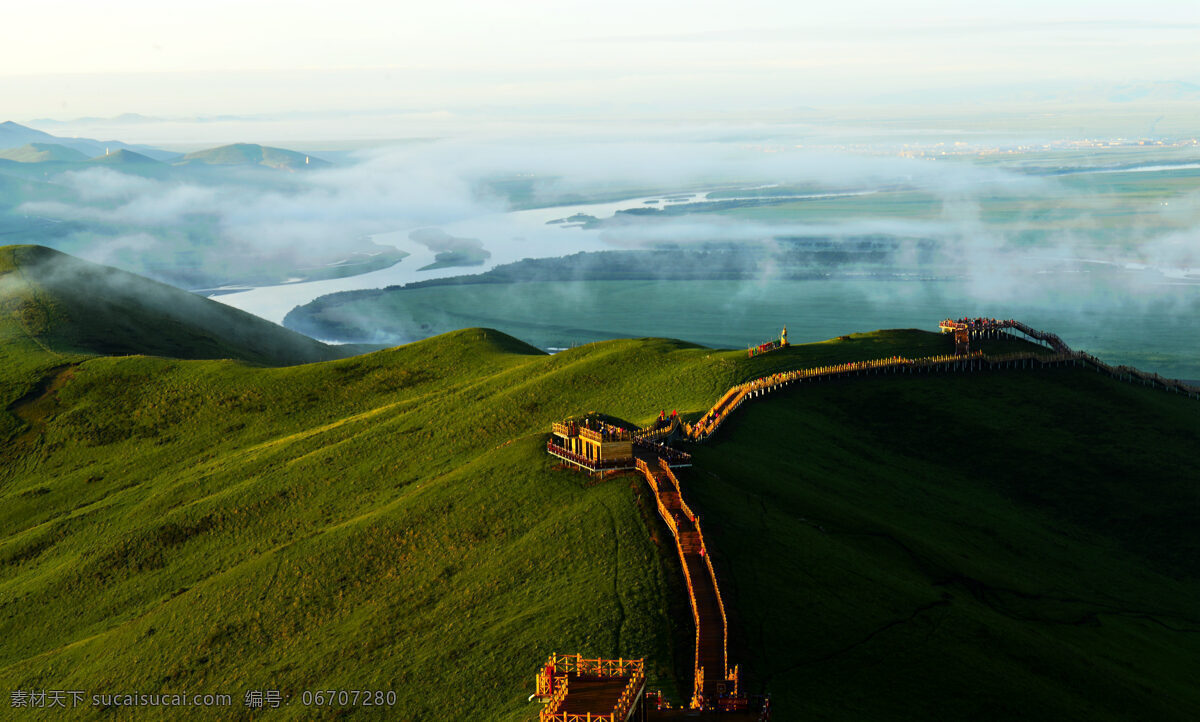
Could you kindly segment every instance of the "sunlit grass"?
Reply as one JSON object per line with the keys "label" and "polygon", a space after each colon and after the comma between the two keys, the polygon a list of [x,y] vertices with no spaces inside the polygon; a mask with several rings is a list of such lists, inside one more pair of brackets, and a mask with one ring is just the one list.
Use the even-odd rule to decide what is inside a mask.
{"label": "sunlit grass", "polygon": [[[642,483],[629,476],[594,485],[578,474],[553,469],[541,447],[550,421],[595,410],[644,424],[665,408],[698,415],[731,384],[781,369],[874,357],[944,352],[948,338],[914,330],[857,334],[756,357],[657,338],[593,343],[551,357],[494,330],[470,329],[343,361],[266,369],[229,361],[183,361],[150,357],[72,357],[72,377],[44,402],[36,435],[12,413],[0,458],[0,632],[0,674],[15,688],[186,690],[240,693],[243,689],[395,688],[402,719],[530,719],[533,670],[549,651],[648,658],[651,685],[683,699],[691,650],[675,559],[650,508],[635,501]],[[807,488],[789,469],[819,469],[826,497],[845,519],[887,519],[898,491],[872,496],[865,471],[891,480],[887,465],[860,466],[872,453],[903,462],[912,436],[879,434],[872,447],[856,442],[857,426],[833,400],[819,395],[805,403],[803,423],[784,417],[747,440],[758,402],[734,418],[729,439],[701,449],[692,487],[732,559],[742,551],[732,530],[759,512],[741,502],[760,493],[750,481],[717,492],[705,484],[709,470],[724,478],[732,464],[752,463],[782,489]],[[871,578],[883,562],[869,554],[858,560],[804,541],[803,521],[817,515],[789,502],[767,532],[746,528],[781,566],[757,579],[740,578],[726,593],[742,599],[736,618],[753,630],[757,615],[790,614],[780,641],[817,634],[801,616],[770,605],[805,608],[837,589],[796,592],[793,553],[856,564]],[[9,400],[35,390],[41,374],[64,361],[10,333],[0,377]],[[840,638],[905,606],[909,598],[866,585],[840,618],[823,617],[819,628]],[[1015,385],[998,402],[968,404],[954,423],[962,434],[984,433],[1022,406],[1026,391]],[[877,420],[881,399],[894,414],[894,392],[842,384],[824,390]],[[987,381],[961,379],[953,392],[913,385],[914,418],[942,421],[918,403],[925,395],[991,394]],[[956,538],[937,525],[910,530],[914,544],[953,557]],[[769,648],[743,656],[761,681],[782,658]],[[1004,522],[1054,540],[1039,517],[1011,512]],[[1119,386],[1104,409],[1153,393]],[[961,492],[964,510],[1002,497]],[[925,600],[924,580],[905,579],[905,595]],[[781,671],[772,689],[787,700],[790,675]],[[1047,377],[1028,397],[1053,393],[1058,383]],[[1013,566],[979,560],[1005,580]],[[923,473],[902,467],[894,483]],[[292,700],[291,718],[311,717]],[[917,485],[914,498],[938,491]],[[1107,578],[1089,566],[1088,581]]]}

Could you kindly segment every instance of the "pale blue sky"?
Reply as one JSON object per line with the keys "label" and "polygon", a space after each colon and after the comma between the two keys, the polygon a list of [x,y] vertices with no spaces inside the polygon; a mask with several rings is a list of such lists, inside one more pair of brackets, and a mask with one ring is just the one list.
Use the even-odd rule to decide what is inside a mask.
{"label": "pale blue sky", "polygon": [[1164,0],[1136,3],[1017,0],[982,8],[971,2],[794,1],[684,2],[535,0],[502,2],[341,0],[332,2],[265,0],[145,1],[43,0],[10,5],[0,13],[0,95],[7,118],[72,117],[133,112],[161,115],[278,113],[282,111],[404,109],[423,112],[488,107],[578,106],[581,113],[601,113],[614,107],[718,109],[730,104],[779,108],[826,103],[843,103],[893,92],[1039,83],[1102,84],[1164,80],[1200,81],[1200,1]]}

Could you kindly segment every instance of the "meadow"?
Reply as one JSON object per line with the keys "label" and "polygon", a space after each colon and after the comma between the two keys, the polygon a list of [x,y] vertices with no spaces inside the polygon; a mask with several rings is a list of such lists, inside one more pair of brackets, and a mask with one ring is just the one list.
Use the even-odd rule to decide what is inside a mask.
{"label": "meadow", "polygon": [[771,689],[780,710],[803,710],[806,719],[1059,719],[1064,720],[1189,719],[1200,706],[1196,677],[1200,545],[1196,541],[1199,428],[1194,402],[1122,388],[1087,373],[1065,370],[1009,376],[924,378],[901,382],[883,378],[802,388],[754,403],[711,443],[697,449],[687,487],[705,527],[740,634],[733,640],[753,690]]}
{"label": "meadow", "polygon": [[[550,422],[596,410],[643,425],[665,408],[695,419],[730,385],[783,369],[898,355],[917,357],[946,352],[948,337],[917,330],[854,333],[757,357],[667,339],[614,339],[550,355],[501,332],[476,327],[352,358],[288,366],[264,366],[236,342],[220,346],[246,360],[192,360],[146,355],[107,356],[78,347],[87,338],[44,285],[6,305],[0,333],[0,676],[11,689],[231,693],[236,704],[222,718],[249,718],[240,698],[247,690],[279,690],[289,702],[281,719],[342,718],[363,710],[304,707],[303,691],[334,688],[394,690],[397,719],[533,719],[533,673],[549,652],[647,658],[651,686],[678,702],[688,693],[692,632],[674,550],[636,475],[597,482],[552,464],[543,449]],[[776,694],[778,718],[922,718],[982,701],[1001,716],[1102,719],[1140,706],[1161,719],[1183,718],[1195,695],[1195,528],[1196,404],[1192,401],[1073,370],[816,385],[746,407],[714,443],[694,449],[698,465],[682,480],[711,534],[736,630],[734,654],[752,687]],[[176,319],[148,316],[143,341],[183,354],[197,330]],[[89,707],[80,719],[132,718],[133,714]],[[176,719],[179,714],[142,710],[137,718]],[[987,349],[1001,354],[1024,346],[1008,340]]]}

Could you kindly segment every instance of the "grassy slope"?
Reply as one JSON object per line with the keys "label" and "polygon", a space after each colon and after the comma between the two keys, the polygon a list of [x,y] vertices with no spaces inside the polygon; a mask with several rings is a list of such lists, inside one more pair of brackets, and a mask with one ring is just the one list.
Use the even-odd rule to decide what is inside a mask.
{"label": "grassy slope", "polygon": [[[726,385],[758,372],[740,352],[722,353],[668,341],[616,341],[548,357],[502,334],[474,330],[342,361],[278,369],[253,368],[232,362],[182,361],[143,357],[77,359],[52,396],[17,411],[33,420],[38,435],[22,429],[5,444],[0,472],[0,612],[6,643],[0,650],[0,674],[17,686],[217,690],[271,684],[296,692],[319,684],[396,687],[407,717],[435,719],[440,704],[492,720],[526,717],[531,670],[549,650],[650,657],[656,685],[673,690],[671,632],[663,613],[672,603],[673,555],[655,552],[651,534],[663,535],[631,503],[630,479],[589,487],[579,475],[550,469],[540,446],[549,421],[593,408],[645,422],[666,406],[698,414]],[[900,333],[892,343],[915,353],[943,343],[933,334]],[[63,360],[26,348],[24,355],[49,368]],[[9,398],[22,391],[20,379],[9,382]]]}
{"label": "grassy slope", "polygon": [[25,163],[58,162],[77,162],[87,160],[87,156],[79,151],[62,145],[43,143],[31,143],[24,146],[0,151],[0,158]]}
{"label": "grassy slope", "polygon": [[[666,407],[697,415],[730,384],[777,368],[900,353],[916,356],[945,350],[945,337],[916,331],[872,333],[755,358],[662,340],[612,341],[547,357],[503,334],[475,329],[350,359],[286,368],[256,368],[229,361],[181,361],[143,357],[66,359],[75,362],[52,395],[17,409],[34,427],[10,430],[0,460],[0,675],[14,688],[52,688],[230,691],[273,686],[294,693],[319,687],[394,688],[405,719],[529,719],[532,670],[549,650],[650,658],[653,684],[673,692],[672,666],[690,654],[690,640],[673,638],[664,611],[679,601],[673,552],[654,547],[665,531],[632,502],[641,485],[628,478],[597,485],[549,466],[541,448],[549,421],[594,409],[644,423]],[[815,625],[789,624],[782,634],[850,635],[904,603],[863,582],[864,596],[841,616]],[[42,370],[65,362],[15,332],[3,348],[27,367],[2,366],[9,400],[29,392]],[[1044,536],[1041,519],[1012,514],[1012,522]],[[786,705],[793,678],[781,674],[771,684]],[[702,451],[703,469],[721,470],[716,445]],[[786,599],[766,574],[761,599]],[[712,486],[696,482],[700,501],[713,509]],[[750,621],[759,609],[748,595],[738,613]],[[747,506],[735,503],[731,521],[713,531],[728,532]],[[1163,653],[1176,653],[1175,638],[1159,638]],[[731,558],[738,553],[733,534],[725,535]],[[756,492],[751,486],[728,495],[735,500]],[[885,495],[874,513],[891,514]],[[784,536],[786,548],[808,554]]]}
{"label": "grassy slope", "polygon": [[331,359],[343,356],[345,352],[223,304],[113,268],[97,265],[39,246],[0,246],[0,309],[6,317],[16,314],[25,332],[58,351],[106,354],[148,354],[184,358],[233,358],[258,363],[279,365]]}
{"label": "grassy slope", "polygon": [[688,489],[707,526],[743,636],[736,643],[753,683],[774,690],[780,713],[814,719],[1194,719],[1200,697],[1195,681],[1200,668],[1200,544],[1194,532],[1200,524],[1200,410],[1195,401],[1113,383],[1087,371],[1063,370],[1037,374],[882,380],[804,388],[752,405],[715,443],[698,450]]}

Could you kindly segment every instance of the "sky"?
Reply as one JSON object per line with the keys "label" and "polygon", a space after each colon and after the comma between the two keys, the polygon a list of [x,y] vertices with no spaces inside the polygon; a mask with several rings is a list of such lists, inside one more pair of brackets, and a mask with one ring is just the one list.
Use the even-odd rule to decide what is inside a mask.
{"label": "sky", "polygon": [[162,117],[330,112],[455,113],[557,112],[591,119],[629,113],[715,115],[736,108],[783,113],[825,104],[849,104],[933,92],[953,98],[967,89],[1033,84],[1096,85],[1166,81],[1200,82],[1200,4],[1192,0],[1153,0],[1141,3],[1013,0],[1003,3],[854,0],[815,3],[775,0],[729,2],[617,0],[602,3],[567,0],[463,1],[287,0],[154,0],[42,0],[11,4],[0,13],[0,90],[5,115],[11,119],[70,118],[137,113]]}

